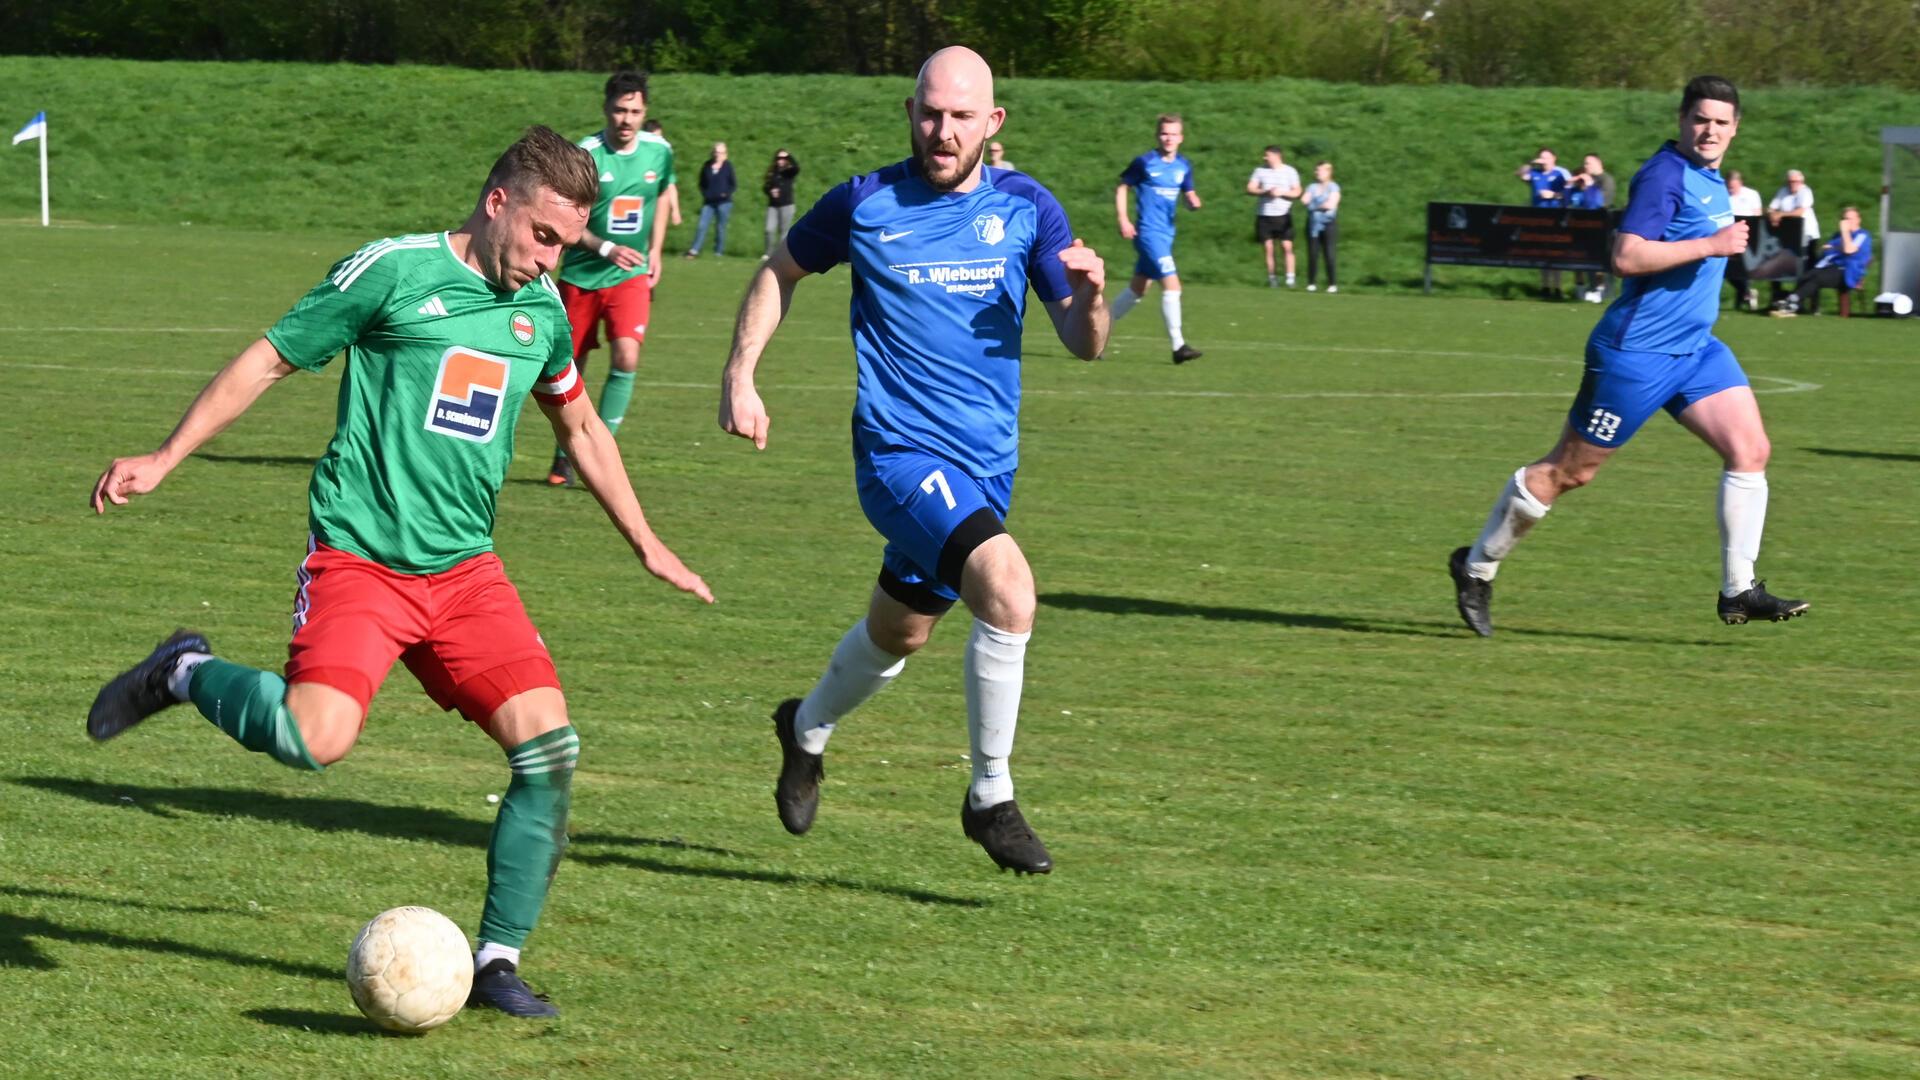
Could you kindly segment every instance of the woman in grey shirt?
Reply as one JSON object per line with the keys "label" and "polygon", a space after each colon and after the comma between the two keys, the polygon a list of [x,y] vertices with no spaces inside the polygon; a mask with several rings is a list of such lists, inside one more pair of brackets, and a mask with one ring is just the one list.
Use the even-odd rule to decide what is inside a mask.
{"label": "woman in grey shirt", "polygon": [[1319,261],[1324,259],[1327,272],[1327,293],[1337,293],[1335,254],[1337,243],[1337,212],[1341,198],[1341,186],[1332,180],[1333,168],[1330,162],[1322,160],[1314,166],[1314,182],[1305,189],[1302,199],[1309,211],[1308,232],[1307,292],[1317,291],[1316,279]]}

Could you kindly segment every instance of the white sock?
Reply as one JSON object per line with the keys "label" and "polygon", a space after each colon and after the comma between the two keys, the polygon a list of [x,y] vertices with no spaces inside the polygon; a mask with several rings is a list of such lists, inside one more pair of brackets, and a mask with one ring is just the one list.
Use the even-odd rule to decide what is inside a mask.
{"label": "white sock", "polygon": [[975,618],[966,649],[964,671],[972,768],[970,795],[975,810],[1013,799],[1013,785],[1007,763],[1013,746],[1024,675],[1024,657],[1030,633],[1008,633]]}
{"label": "white sock", "polygon": [[1163,290],[1160,303],[1163,317],[1174,350],[1178,350],[1186,344],[1181,327],[1181,291]]}
{"label": "white sock", "polygon": [[887,652],[872,642],[864,617],[843,636],[815,687],[801,702],[795,718],[795,734],[801,749],[814,754],[823,752],[838,720],[889,684],[903,670],[905,659]]}
{"label": "white sock", "polygon": [[168,677],[167,688],[170,694],[179,702],[187,702],[190,698],[189,690],[192,674],[199,665],[214,658],[209,654],[193,652],[183,654],[175,660],[172,670]]}
{"label": "white sock", "polygon": [[1123,288],[1109,306],[1110,310],[1110,321],[1117,321],[1128,312],[1143,298],[1143,294],[1134,293],[1130,288]]}
{"label": "white sock", "polygon": [[1754,566],[1760,547],[1768,501],[1768,486],[1764,472],[1741,472],[1725,471],[1722,476],[1718,501],[1718,516],[1723,548],[1723,576],[1722,595],[1731,597],[1751,587],[1754,579]]}
{"label": "white sock", "polygon": [[1470,576],[1491,582],[1497,574],[1499,562],[1505,558],[1512,548],[1550,509],[1549,505],[1540,502],[1525,486],[1526,467],[1522,467],[1512,476],[1492,507],[1483,529],[1468,555],[1467,564]]}
{"label": "white sock", "polygon": [[521,951],[520,949],[489,942],[481,942],[475,956],[475,971],[477,972],[496,959],[505,959],[517,969]]}

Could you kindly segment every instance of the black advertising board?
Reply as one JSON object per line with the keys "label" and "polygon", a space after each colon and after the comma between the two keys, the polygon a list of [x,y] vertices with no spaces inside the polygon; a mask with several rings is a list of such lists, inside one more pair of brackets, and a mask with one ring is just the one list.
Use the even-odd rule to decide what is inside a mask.
{"label": "black advertising board", "polygon": [[1605,210],[1558,209],[1455,202],[1429,202],[1427,226],[1427,263],[1436,264],[1583,270],[1608,270],[1613,212]]}

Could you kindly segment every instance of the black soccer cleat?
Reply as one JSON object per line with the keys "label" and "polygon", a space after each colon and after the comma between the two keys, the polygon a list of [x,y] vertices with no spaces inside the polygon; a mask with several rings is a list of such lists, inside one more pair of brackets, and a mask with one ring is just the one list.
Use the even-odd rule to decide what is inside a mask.
{"label": "black soccer cleat", "polygon": [[1810,601],[1778,598],[1766,592],[1763,581],[1755,580],[1747,590],[1732,597],[1718,596],[1717,608],[1719,616],[1728,625],[1738,625],[1753,621],[1766,621],[1781,622],[1801,615],[1810,609]]}
{"label": "black soccer cleat", "polygon": [[148,657],[108,682],[100,690],[90,709],[87,720],[87,734],[97,742],[112,738],[157,712],[179,703],[168,690],[167,683],[175,663],[182,654],[191,652],[210,653],[212,649],[204,635],[181,628],[161,642]]}
{"label": "black soccer cleat", "polygon": [[518,1018],[548,1018],[558,1016],[559,1010],[543,995],[537,994],[518,976],[515,964],[504,958],[496,958],[475,974],[467,1005],[492,1008]]}
{"label": "black soccer cleat", "polygon": [[1183,344],[1172,352],[1172,363],[1179,365],[1201,357],[1205,354],[1189,345]]}
{"label": "black soccer cleat", "polygon": [[1460,547],[1450,555],[1449,567],[1456,591],[1457,608],[1465,624],[1479,636],[1490,637],[1494,632],[1490,615],[1492,582],[1472,577],[1466,565],[1470,547]]}
{"label": "black soccer cleat", "polygon": [[1026,822],[1015,801],[1009,800],[978,810],[974,809],[969,792],[964,798],[961,818],[965,835],[979,844],[1002,870],[1010,869],[1019,874],[1045,874],[1051,872],[1052,864],[1048,851]]}
{"label": "black soccer cleat", "polygon": [[546,481],[549,486],[558,487],[570,487],[574,485],[576,475],[574,465],[566,455],[557,453],[552,462]]}
{"label": "black soccer cleat", "polygon": [[794,723],[800,703],[799,697],[781,702],[773,714],[773,721],[782,754],[782,764],[774,795],[780,819],[787,832],[801,836],[811,828],[818,807],[820,782],[824,777],[823,754],[810,754],[800,747],[794,732]]}

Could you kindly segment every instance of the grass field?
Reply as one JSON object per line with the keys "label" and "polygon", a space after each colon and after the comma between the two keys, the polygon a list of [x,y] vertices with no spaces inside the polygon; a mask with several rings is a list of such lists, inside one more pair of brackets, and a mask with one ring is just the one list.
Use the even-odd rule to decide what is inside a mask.
{"label": "grass field", "polygon": [[1920,1075],[1920,832],[1913,323],[1726,317],[1722,329],[1760,388],[1775,447],[1765,575],[1816,608],[1793,625],[1718,625],[1713,459],[1675,426],[1660,420],[1523,544],[1500,579],[1491,641],[1458,626],[1443,559],[1472,536],[1505,475],[1548,446],[1575,386],[1593,307],[1193,287],[1186,324],[1207,358],[1175,369],[1150,306],[1125,322],[1105,364],[1073,363],[1051,339],[1029,342],[1023,468],[1010,525],[1032,557],[1042,594],[1015,770],[1022,802],[1059,864],[1044,880],[998,875],[954,820],[965,776],[959,628],[951,626],[834,739],[820,824],[803,840],[780,831],[769,798],[777,755],[764,718],[778,699],[804,691],[863,602],[879,553],[850,486],[845,274],[807,283],[762,372],[774,437],[763,455],[714,428],[717,370],[748,261],[670,265],[623,449],[656,527],[721,596],[706,609],[648,579],[583,492],[546,489],[544,424],[529,415],[502,501],[497,545],[558,659],[584,743],[569,853],[524,969],[565,1011],[552,1026],[468,1014],[422,1040],[382,1037],[354,1012],[338,973],[354,930],[389,905],[427,903],[474,929],[501,753],[395,674],[352,757],[317,777],[245,753],[186,709],[100,748],[81,729],[95,687],[177,624],[203,628],[226,657],[270,667],[283,660],[308,465],[330,433],[336,375],[292,378],[152,495],[96,520],[82,500],[110,456],[151,449],[206,377],[365,235],[139,227],[0,230],[0,371],[16,402],[0,423],[0,725],[1,1072],[40,1077],[915,1076],[1867,1080]]}
{"label": "grass field", "polygon": [[[51,133],[54,216],[69,221],[342,230],[357,236],[389,235],[464,216],[479,179],[461,180],[498,154],[525,125],[540,122],[579,137],[598,129],[601,75],[338,65],[165,63],[0,56],[0,126],[47,110]],[[1421,285],[1426,203],[1437,198],[1511,202],[1526,193],[1512,171],[1545,143],[1573,168],[1587,152],[1602,154],[1621,186],[1673,130],[1676,95],[1664,92],[1444,86],[1363,87],[1298,80],[1199,84],[1003,79],[996,86],[1010,119],[1002,135],[1010,159],[1055,190],[1077,229],[1094,244],[1116,244],[1112,188],[1128,159],[1151,148],[1155,114],[1177,110],[1189,119],[1186,145],[1206,209],[1180,215],[1180,266],[1188,281],[1257,284],[1263,279],[1245,184],[1267,143],[1280,143],[1309,180],[1312,160],[1331,158],[1343,187],[1340,257],[1345,281],[1377,291],[1417,291]],[[797,188],[803,207],[846,177],[906,155],[902,107],[912,80],[895,78],[664,75],[654,81],[652,109],[680,154],[683,196],[697,209],[693,173],[716,139],[729,141],[742,186],[730,242],[734,253],[759,255],[764,208],[757,180],[778,147],[790,147],[804,168]],[[1829,236],[1843,204],[1857,203],[1877,229],[1881,125],[1920,123],[1920,94],[1875,87],[1760,89],[1746,94],[1743,127],[1728,160],[1767,198],[1790,166],[1806,170]],[[0,220],[38,217],[37,162],[31,146],[0,154]],[[1439,289],[1465,295],[1508,294],[1538,280],[1529,272],[1449,268],[1437,275]],[[692,217],[670,242],[691,243]]]}

